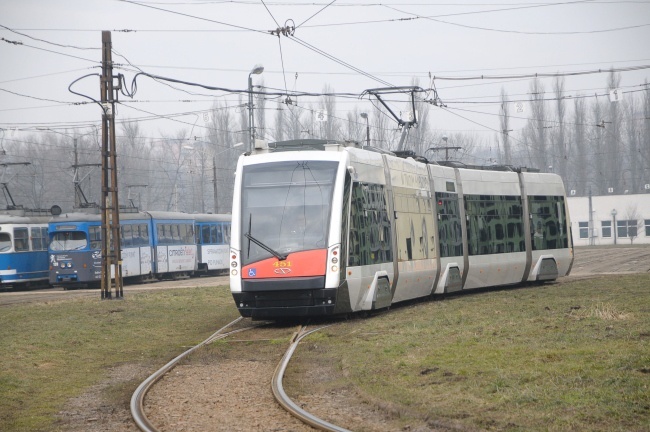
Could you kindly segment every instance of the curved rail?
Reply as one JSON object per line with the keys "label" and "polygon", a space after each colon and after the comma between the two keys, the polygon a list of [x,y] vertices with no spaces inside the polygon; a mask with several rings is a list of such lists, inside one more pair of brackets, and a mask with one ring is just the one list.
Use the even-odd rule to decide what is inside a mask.
{"label": "curved rail", "polygon": [[243,317],[239,317],[233,321],[218,330],[205,340],[199,344],[181,354],[169,362],[140,384],[132,396],[130,406],[132,416],[139,429],[144,432],[157,432],[157,429],[153,426],[144,413],[144,408],[143,404],[145,395],[151,387],[155,383],[185,357],[195,350],[215,340],[221,339],[236,333],[254,328],[262,324],[255,325],[234,330],[226,333],[221,333],[226,329],[240,321]]}
{"label": "curved rail", "polygon": [[300,332],[295,335],[290,346],[275,371],[271,384],[274,397],[281,406],[292,415],[307,424],[313,427],[324,431],[341,432],[350,432],[349,430],[332,424],[313,415],[302,409],[287,396],[283,388],[282,380],[289,362],[295,350],[302,339],[310,334],[327,327],[330,325],[312,329],[307,332],[304,325]]}

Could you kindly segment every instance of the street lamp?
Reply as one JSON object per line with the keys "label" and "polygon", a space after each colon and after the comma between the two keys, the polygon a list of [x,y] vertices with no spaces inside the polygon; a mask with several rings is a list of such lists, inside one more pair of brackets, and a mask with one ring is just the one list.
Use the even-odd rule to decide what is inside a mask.
{"label": "street lamp", "polygon": [[616,209],[611,210],[611,214],[613,218],[613,222],[614,240],[614,245],[618,244],[617,243],[617,234],[616,217],[617,213]]}
{"label": "street lamp", "polygon": [[363,112],[359,114],[361,115],[360,116],[366,120],[366,126],[367,124],[366,132],[367,132],[366,136],[367,146],[370,146],[369,126],[369,124],[368,114],[364,112]]}
{"label": "street lamp", "polygon": [[249,151],[252,152],[255,142],[254,116],[253,107],[253,97],[252,90],[253,92],[252,77],[253,74],[258,75],[264,71],[264,66],[258,65],[251,70],[248,76],[248,91],[249,101],[248,105],[249,111]]}

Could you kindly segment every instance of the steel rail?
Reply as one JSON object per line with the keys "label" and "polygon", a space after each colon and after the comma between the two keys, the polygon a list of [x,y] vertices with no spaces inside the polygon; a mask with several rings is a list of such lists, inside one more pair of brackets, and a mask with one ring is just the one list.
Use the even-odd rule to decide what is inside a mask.
{"label": "steel rail", "polygon": [[176,357],[141,383],[132,396],[130,404],[131,413],[134,420],[139,429],[144,432],[159,432],[148,419],[144,413],[144,398],[149,389],[163,376],[185,357],[195,350],[215,340],[221,339],[236,333],[254,328],[266,323],[263,323],[238,329],[225,333],[223,331],[240,321],[243,317],[241,316],[218,330],[205,340]]}
{"label": "steel rail", "polygon": [[350,432],[349,430],[332,424],[313,415],[302,409],[287,396],[283,388],[282,380],[289,362],[299,343],[302,339],[310,334],[330,326],[326,325],[306,332],[306,325],[293,338],[289,348],[278,365],[273,376],[271,384],[272,389],[275,399],[284,409],[304,423],[321,430],[335,432]]}

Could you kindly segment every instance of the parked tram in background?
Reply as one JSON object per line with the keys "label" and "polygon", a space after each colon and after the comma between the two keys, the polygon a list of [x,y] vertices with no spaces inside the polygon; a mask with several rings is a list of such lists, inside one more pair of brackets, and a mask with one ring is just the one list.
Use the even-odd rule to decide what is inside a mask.
{"label": "parked tram in background", "polygon": [[569,217],[563,183],[560,176],[507,167],[483,167],[431,162],[410,152],[394,153],[348,143],[311,139],[272,143],[250,155],[240,156],[236,170],[232,222],[230,286],[236,304],[242,316],[260,318],[340,314],[386,308],[395,303],[426,296],[487,287],[549,281],[568,274],[573,262]]}
{"label": "parked tram in background", "polygon": [[13,288],[39,286],[48,284],[48,224],[49,216],[21,216],[9,214],[0,214],[0,288]]}
{"label": "parked tram in background", "polygon": [[[222,225],[228,224],[229,215],[195,215],[176,212],[150,212],[120,213],[122,274],[125,279],[132,279],[145,282],[168,278],[179,278],[192,276],[203,264],[199,262],[199,248],[197,241],[195,219],[219,219]],[[50,236],[50,267],[49,280],[51,284],[69,287],[97,284],[101,281],[102,260],[101,253],[102,242],[101,223],[101,216],[96,214],[71,213],[62,215],[51,222],[49,226]],[[218,271],[217,263],[213,263],[213,270]]]}
{"label": "parked tram in background", "polygon": [[229,259],[228,261],[230,239],[231,221],[230,215],[216,214],[200,214],[195,216],[195,222],[198,266],[198,273],[217,274],[227,271],[229,267]]}

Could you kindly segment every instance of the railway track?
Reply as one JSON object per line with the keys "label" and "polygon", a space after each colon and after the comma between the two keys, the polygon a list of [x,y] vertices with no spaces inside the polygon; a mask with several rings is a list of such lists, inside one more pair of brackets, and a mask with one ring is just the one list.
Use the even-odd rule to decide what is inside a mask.
{"label": "railway track", "polygon": [[[223,339],[238,333],[260,327],[269,323],[259,323],[238,328],[232,329],[236,324],[241,322],[243,318],[238,318],[215,332],[207,339],[176,357],[141,383],[132,395],[130,407],[133,419],[139,429],[144,432],[155,432],[159,431],[147,417],[144,412],[144,399],[147,393],[164,375],[168,373],[183,359],[196,350],[216,340]],[[271,381],[271,388],[274,398],[281,407],[294,417],[306,425],[320,430],[340,432],[348,430],[323,420],[304,410],[291,400],[285,392],[282,382],[284,374],[291,359],[301,340],[311,334],[328,326],[323,326],[307,330],[307,326],[303,325],[292,337],[288,348],[276,368]]]}

